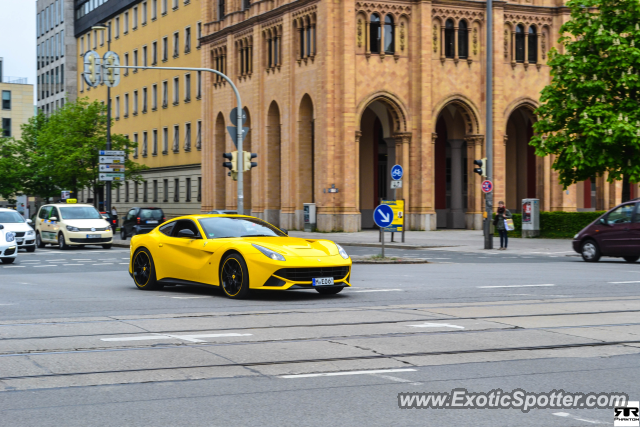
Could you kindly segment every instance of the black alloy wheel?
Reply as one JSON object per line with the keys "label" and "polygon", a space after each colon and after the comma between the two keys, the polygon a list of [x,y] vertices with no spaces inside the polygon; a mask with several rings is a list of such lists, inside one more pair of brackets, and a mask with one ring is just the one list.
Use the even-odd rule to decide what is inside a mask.
{"label": "black alloy wheel", "polygon": [[42,241],[40,233],[36,233],[36,244],[38,248],[43,248],[47,245]]}
{"label": "black alloy wheel", "polygon": [[148,250],[143,248],[138,250],[134,256],[133,261],[133,278],[136,285],[139,289],[146,290],[153,290],[162,288],[162,284],[158,284],[157,280],[153,260]]}
{"label": "black alloy wheel", "polygon": [[247,297],[249,293],[249,282],[248,271],[244,259],[238,254],[233,253],[224,258],[220,271],[220,283],[223,290],[226,295],[231,298],[241,299]]}
{"label": "black alloy wheel", "polygon": [[634,263],[640,259],[640,256],[626,256],[622,258],[629,263]]}
{"label": "black alloy wheel", "polygon": [[31,253],[35,252],[36,248],[36,247],[34,244],[33,246],[29,246],[25,248],[27,252]]}
{"label": "black alloy wheel", "polygon": [[68,246],[64,237],[63,233],[59,233],[58,237],[58,241],[59,247],[61,250],[65,250],[69,249],[69,246]]}
{"label": "black alloy wheel", "polygon": [[333,287],[317,287],[315,288],[318,293],[325,295],[332,295],[337,294],[342,291],[345,288],[341,286],[337,286]]}

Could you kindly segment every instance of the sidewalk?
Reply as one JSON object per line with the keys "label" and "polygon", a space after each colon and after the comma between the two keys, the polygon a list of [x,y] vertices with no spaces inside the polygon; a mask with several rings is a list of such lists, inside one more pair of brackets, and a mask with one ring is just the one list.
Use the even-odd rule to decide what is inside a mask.
{"label": "sidewalk", "polygon": [[[394,237],[395,242],[391,242],[391,233],[386,233],[385,248],[417,249],[436,249],[445,251],[464,252],[486,252],[484,248],[484,238],[481,230],[439,230],[437,231],[406,231],[405,236],[405,243],[401,243],[401,233],[396,233]],[[573,250],[569,239],[536,239],[510,238],[508,252],[520,254],[553,254],[558,256],[577,255]],[[328,239],[345,246],[380,247],[378,230],[366,230],[355,233],[318,233],[295,231],[290,232],[290,236],[311,239]],[[124,241],[114,236],[113,247],[129,247],[130,239]],[[494,252],[498,248],[500,243],[498,237],[494,237]]]}

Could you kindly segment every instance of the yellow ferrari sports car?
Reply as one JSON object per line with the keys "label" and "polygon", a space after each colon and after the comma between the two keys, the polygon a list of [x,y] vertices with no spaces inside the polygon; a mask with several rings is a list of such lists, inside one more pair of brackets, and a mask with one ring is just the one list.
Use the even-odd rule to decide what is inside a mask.
{"label": "yellow ferrari sports car", "polygon": [[350,286],[351,259],[344,249],[333,241],[291,237],[284,231],[258,218],[240,215],[188,215],[165,222],[147,234],[134,236],[131,241],[131,253],[129,271],[138,289],[158,289],[167,284],[179,284],[219,286],[229,298],[245,298],[252,289],[277,290],[300,289],[313,289],[322,294],[337,294],[345,287]]}

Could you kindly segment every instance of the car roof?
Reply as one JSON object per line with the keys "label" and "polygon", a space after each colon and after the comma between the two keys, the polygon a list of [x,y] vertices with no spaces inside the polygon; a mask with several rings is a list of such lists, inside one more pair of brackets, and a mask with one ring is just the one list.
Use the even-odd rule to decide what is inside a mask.
{"label": "car roof", "polygon": [[94,207],[93,205],[87,204],[67,203],[56,203],[52,204],[48,204],[41,206],[44,207],[51,207],[49,206],[58,207],[74,207],[78,206],[83,207]]}
{"label": "car roof", "polygon": [[18,211],[14,209],[6,208],[0,208],[0,211],[9,211],[18,213]]}

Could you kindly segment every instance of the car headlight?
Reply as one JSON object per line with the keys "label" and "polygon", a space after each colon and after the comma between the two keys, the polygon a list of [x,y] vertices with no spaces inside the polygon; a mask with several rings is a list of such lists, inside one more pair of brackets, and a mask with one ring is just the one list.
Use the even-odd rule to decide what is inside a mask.
{"label": "car headlight", "polygon": [[35,235],[35,231],[31,230],[29,231],[27,231],[26,234],[27,236],[31,236]]}
{"label": "car headlight", "polygon": [[71,232],[79,232],[79,229],[76,227],[70,226],[66,226],[66,229]]}
{"label": "car headlight", "polygon": [[336,245],[338,249],[339,253],[344,259],[348,259],[349,257],[349,256],[345,250],[341,246],[336,243]]}
{"label": "car headlight", "polygon": [[269,258],[275,260],[282,261],[286,261],[285,257],[282,255],[276,252],[264,247],[254,244],[252,244],[252,246],[259,250],[262,253]]}
{"label": "car headlight", "polygon": [[8,232],[5,234],[6,242],[13,242],[15,239],[15,234],[12,232]]}
{"label": "car headlight", "polygon": [[579,235],[579,233],[575,235],[573,239],[577,239]]}

